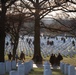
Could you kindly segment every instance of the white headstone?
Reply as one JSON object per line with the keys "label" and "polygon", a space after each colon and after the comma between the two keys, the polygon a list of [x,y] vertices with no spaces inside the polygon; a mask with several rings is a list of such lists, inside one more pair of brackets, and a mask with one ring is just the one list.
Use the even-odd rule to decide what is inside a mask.
{"label": "white headstone", "polygon": [[68,68],[69,64],[64,64],[64,74],[67,75],[68,75]]}
{"label": "white headstone", "polygon": [[28,62],[26,62],[24,63],[25,69],[25,74],[28,74],[31,70],[33,67],[33,61],[32,60]]}
{"label": "white headstone", "polygon": [[75,75],[75,67],[71,65],[69,65],[68,68],[68,75]]}
{"label": "white headstone", "polygon": [[13,71],[15,70],[9,72],[11,73],[8,75],[19,75],[18,72],[19,71]]}
{"label": "white headstone", "polygon": [[47,61],[43,63],[45,64],[43,65],[49,65],[51,64]]}
{"label": "white headstone", "polygon": [[4,75],[5,73],[5,63],[4,62],[0,62],[0,75]]}
{"label": "white headstone", "polygon": [[16,61],[14,59],[12,62],[12,69],[16,69]]}
{"label": "white headstone", "polygon": [[21,65],[22,63],[22,61],[18,61],[18,65]]}
{"label": "white headstone", "polygon": [[12,69],[11,61],[7,61],[5,62],[6,64],[6,72],[10,72]]}
{"label": "white headstone", "polygon": [[33,61],[31,59],[30,64],[31,69],[33,69]]}
{"label": "white headstone", "polygon": [[45,69],[44,71],[44,75],[52,75],[52,73],[51,69]]}
{"label": "white headstone", "polygon": [[76,75],[76,69],[75,71],[75,75]]}
{"label": "white headstone", "polygon": [[22,64],[18,66],[18,71],[19,75],[25,75],[25,66],[26,65]]}
{"label": "white headstone", "polygon": [[29,70],[30,72],[29,62],[26,62],[24,63],[25,67],[25,74],[28,74]]}
{"label": "white headstone", "polygon": [[64,63],[62,62],[60,62],[60,68],[62,73],[64,73]]}
{"label": "white headstone", "polygon": [[45,63],[44,61],[44,69],[50,69],[50,64],[47,60]]}
{"label": "white headstone", "polygon": [[29,69],[28,72],[32,71],[31,70],[31,61],[29,61],[28,64],[29,64],[28,69]]}
{"label": "white headstone", "polygon": [[50,65],[44,65],[44,71],[46,69],[50,69]]}
{"label": "white headstone", "polygon": [[29,66],[29,70],[30,72],[33,67],[33,61],[32,60],[28,62]]}

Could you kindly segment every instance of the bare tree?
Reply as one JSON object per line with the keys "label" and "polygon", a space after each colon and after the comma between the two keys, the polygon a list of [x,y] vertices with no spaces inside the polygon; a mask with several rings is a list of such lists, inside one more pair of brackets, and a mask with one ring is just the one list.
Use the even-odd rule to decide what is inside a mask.
{"label": "bare tree", "polygon": [[[23,13],[23,10],[27,8],[23,8],[23,7],[21,7],[21,4],[17,2],[17,3],[15,3],[13,4],[13,7],[11,5],[10,8],[8,9],[8,14],[7,14],[7,25],[6,25],[6,30],[9,30],[9,32],[7,31],[7,33],[9,33],[11,35],[11,45],[13,45],[13,60],[15,60],[15,54],[16,54],[17,46],[18,46],[19,37],[20,37],[20,35],[29,34],[30,32],[29,33],[27,29],[29,29],[28,27],[30,27],[29,25],[28,27],[24,27],[26,26],[25,23],[31,15],[31,14],[28,13]],[[17,3],[18,3],[18,4]],[[19,8],[20,8],[20,9]],[[26,15],[27,14],[27,15]],[[29,14],[29,15],[28,15]]]}
{"label": "bare tree", "polygon": [[[25,14],[25,10],[27,10],[26,14],[27,13],[31,14],[30,13],[34,16],[31,17],[34,17],[35,24],[34,29],[35,34],[34,35],[34,53],[33,60],[35,61],[37,58],[36,59],[37,55],[38,55],[40,59],[37,61],[40,62],[42,61],[42,58],[40,50],[40,20],[49,13],[53,11],[61,10],[67,12],[76,12],[76,9],[74,8],[70,8],[69,6],[70,2],[72,4],[76,4],[76,1],[74,0],[19,0],[17,1],[21,1],[21,6],[25,8],[27,8],[23,11]],[[0,50],[0,55],[1,59],[0,57],[0,62],[4,62],[4,51],[5,37],[5,24],[6,22],[5,21],[6,17],[5,19],[6,15],[7,9],[8,8],[18,0],[1,0],[0,2],[1,10],[0,17],[1,15],[0,20],[0,25],[1,23],[0,28],[0,36],[1,34],[0,39],[0,46],[1,52]]]}
{"label": "bare tree", "polygon": [[67,12],[75,12],[76,10],[72,9],[68,9],[69,7],[68,3],[71,3],[76,4],[76,2],[72,0],[71,1],[69,0],[31,0],[25,1],[27,0],[23,1],[25,0],[21,0],[23,6],[27,8],[34,16],[35,23],[34,32],[35,32],[34,37],[34,54],[33,58],[34,62],[37,58],[35,57],[38,55],[40,59],[36,62],[41,62],[42,60],[42,58],[40,50],[41,50],[40,47],[40,20],[49,13],[53,11],[61,10]]}
{"label": "bare tree", "polygon": [[16,0],[0,0],[0,10],[1,8],[0,13],[0,62],[4,62],[4,54],[5,42],[5,35],[6,35],[5,31],[5,27],[6,23],[5,25],[6,21],[6,17],[7,7],[8,9],[10,5],[11,7],[12,3],[13,5],[15,1],[18,1]]}
{"label": "bare tree", "polygon": [[8,34],[9,33],[11,37],[11,45],[13,45],[13,60],[15,60],[16,49],[17,49],[19,38],[20,31],[22,24],[23,26],[24,20],[24,16],[21,14],[17,14],[19,15],[10,15],[8,20],[7,21],[9,24],[10,25],[6,27],[10,27],[8,28],[9,30]]}

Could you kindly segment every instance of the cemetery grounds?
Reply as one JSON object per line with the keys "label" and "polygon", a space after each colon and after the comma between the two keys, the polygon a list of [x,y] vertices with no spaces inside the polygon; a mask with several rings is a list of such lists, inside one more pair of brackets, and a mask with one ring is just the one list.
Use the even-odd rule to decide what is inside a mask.
{"label": "cemetery grounds", "polygon": [[[28,75],[43,75],[44,69],[43,67],[39,66],[38,67],[34,67],[29,73]],[[63,57],[63,60],[61,62],[67,63],[72,65],[75,66],[76,66],[76,55],[71,58],[69,56],[65,57]],[[61,71],[60,69],[52,69],[52,75],[64,75]],[[33,57],[26,56],[26,58],[25,62],[31,60],[32,58]],[[49,58],[51,57],[45,57],[47,58],[43,58],[43,64],[44,62],[45,61],[49,61]],[[6,55],[5,57],[6,61],[8,59]],[[9,73],[4,74],[7,75],[9,75]],[[39,65],[41,65],[40,63]]]}

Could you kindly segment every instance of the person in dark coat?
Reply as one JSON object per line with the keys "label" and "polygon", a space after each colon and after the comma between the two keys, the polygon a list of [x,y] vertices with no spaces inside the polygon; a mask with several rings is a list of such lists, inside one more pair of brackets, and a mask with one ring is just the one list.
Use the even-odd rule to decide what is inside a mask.
{"label": "person in dark coat", "polygon": [[57,64],[59,67],[60,63],[60,62],[63,58],[61,54],[59,53],[56,59]]}
{"label": "person in dark coat", "polygon": [[72,44],[74,47],[75,45],[75,41],[73,39]]}
{"label": "person in dark coat", "polygon": [[20,60],[24,61],[25,59],[25,53],[24,55],[23,51],[21,51],[20,58]]}
{"label": "person in dark coat", "polygon": [[56,60],[55,54],[51,54],[50,58],[50,62],[53,67],[55,64],[55,58]]}
{"label": "person in dark coat", "polygon": [[26,38],[26,42],[30,41],[28,40],[30,39]]}
{"label": "person in dark coat", "polygon": [[49,45],[50,41],[49,43],[49,39],[47,42],[47,45]]}
{"label": "person in dark coat", "polygon": [[12,59],[12,55],[11,52],[9,52],[8,57],[9,61],[10,60]]}
{"label": "person in dark coat", "polygon": [[63,42],[64,44],[66,41],[64,37]]}

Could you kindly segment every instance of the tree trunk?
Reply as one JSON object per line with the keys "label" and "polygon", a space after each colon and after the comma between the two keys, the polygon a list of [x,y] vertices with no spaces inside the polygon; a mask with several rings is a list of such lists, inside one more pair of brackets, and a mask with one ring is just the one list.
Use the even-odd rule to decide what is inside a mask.
{"label": "tree trunk", "polygon": [[6,12],[5,3],[2,3],[2,11],[0,13],[0,62],[4,62],[5,59],[4,58],[5,45],[5,20]]}
{"label": "tree trunk", "polygon": [[15,57],[18,44],[19,39],[19,35],[16,35],[15,37],[13,50],[13,60],[15,60]]}
{"label": "tree trunk", "polygon": [[35,15],[35,28],[34,41],[34,54],[33,58],[34,62],[38,63],[43,61],[42,60],[42,59],[40,47],[40,20],[39,11],[36,10]]}
{"label": "tree trunk", "polygon": [[4,56],[5,44],[5,33],[3,28],[2,30],[0,26],[0,62],[4,62],[5,58],[4,60]]}

